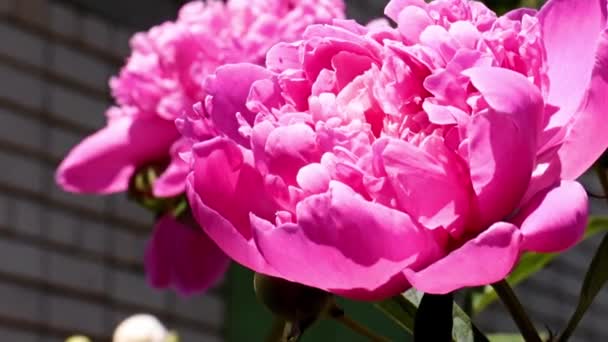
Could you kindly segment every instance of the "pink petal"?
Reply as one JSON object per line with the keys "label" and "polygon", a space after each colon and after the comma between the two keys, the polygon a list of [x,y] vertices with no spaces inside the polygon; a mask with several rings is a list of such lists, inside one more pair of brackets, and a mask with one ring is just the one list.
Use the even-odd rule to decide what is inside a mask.
{"label": "pink petal", "polygon": [[168,153],[171,145],[179,136],[173,122],[160,119],[153,116],[140,117],[126,116],[119,118],[115,118],[104,128],[90,136],[73,149],[59,167],[56,173],[56,182],[66,190],[74,192],[97,193],[103,194],[124,191],[128,188],[131,177],[138,167],[144,164],[163,160]]}
{"label": "pink petal", "polygon": [[153,191],[155,197],[172,197],[185,193],[185,184],[186,178],[190,170],[190,166],[181,158],[180,154],[190,152],[191,145],[187,139],[182,138],[173,144],[170,152],[171,156],[171,161],[168,167],[154,183]]}
{"label": "pink petal", "polygon": [[406,212],[417,222],[430,229],[443,228],[450,230],[459,230],[465,222],[468,213],[470,197],[468,189],[468,180],[461,176],[464,172],[461,165],[462,161],[457,155],[447,149],[441,139],[437,137],[430,137],[419,147],[397,139],[383,139],[376,142],[374,146],[378,167],[382,167],[385,176],[391,184],[397,200],[397,206]]}
{"label": "pink petal", "polygon": [[513,223],[519,226],[523,237],[523,249],[525,250],[545,253],[562,251],[571,247],[581,239],[584,233],[587,222],[588,210],[588,202],[585,189],[578,183],[573,181],[563,181],[557,186],[546,190],[533,197],[514,219]]}
{"label": "pink petal", "polygon": [[549,149],[537,156],[536,163],[531,179],[525,194],[521,200],[519,207],[526,203],[540,191],[554,186],[560,182],[561,166],[557,155],[559,146],[554,147]]}
{"label": "pink petal", "polygon": [[297,223],[285,223],[277,227],[268,221],[255,217],[251,218],[256,241],[265,259],[286,279],[358,299],[370,299],[386,297],[400,292],[407,288],[407,282],[398,274],[405,268],[427,263],[438,256],[439,249],[432,232],[418,227],[407,214],[365,200],[344,184],[332,181],[328,193],[308,197],[297,206]]}
{"label": "pink petal", "polygon": [[493,283],[502,279],[511,271],[519,256],[521,240],[521,235],[517,227],[509,223],[503,222],[497,222],[474,239],[467,241],[464,245],[427,267],[417,272],[407,269],[403,272],[414,287],[426,293],[445,294],[464,287],[484,285]]}
{"label": "pink petal", "polygon": [[250,111],[246,106],[251,87],[256,80],[271,79],[272,73],[260,66],[252,64],[243,63],[241,64],[228,64],[217,68],[216,73],[213,77],[209,77],[205,86],[207,92],[210,96],[210,102],[208,107],[209,114],[216,128],[238,143],[244,146],[249,146],[249,142],[247,138],[241,135],[239,131],[240,124],[237,119],[237,112],[250,124],[253,124],[255,114]]}
{"label": "pink petal", "polygon": [[570,120],[564,143],[558,153],[560,158],[562,170],[562,178],[569,179],[576,179],[595,162],[608,146],[608,110],[608,95],[608,48],[608,32],[604,31],[598,44],[596,58],[591,80],[587,87],[586,92],[578,111]]}
{"label": "pink petal", "polygon": [[408,43],[418,43],[420,35],[428,25],[429,26],[434,23],[425,9],[417,6],[409,6],[402,9],[398,15],[398,27],[399,31]]}
{"label": "pink petal", "polygon": [[[542,29],[542,35],[547,55],[548,75],[550,82],[550,87],[548,97],[548,103],[559,107],[559,111],[550,117],[545,128],[546,133],[543,139],[543,144],[567,125],[570,120],[580,120],[576,117],[581,116],[586,123],[593,121],[594,124],[585,128],[595,132],[593,128],[604,129],[606,120],[596,120],[596,111],[603,103],[606,92],[604,82],[596,81],[594,85],[590,85],[593,74],[599,76],[603,71],[606,62],[601,62],[606,59],[605,45],[602,33],[606,26],[606,0],[553,0],[547,2],[542,8],[538,15]],[[587,167],[587,162],[580,165],[573,165],[564,170],[565,174],[572,178]],[[580,150],[573,145],[570,151],[582,152],[588,148]],[[585,151],[580,159],[588,160]],[[590,91],[596,94],[588,99]],[[590,112],[584,108],[589,106],[593,108]],[[587,146],[585,142],[578,146]],[[564,156],[571,153],[564,152]],[[600,57],[596,56],[599,51]],[[598,50],[598,39],[600,42]]]}
{"label": "pink petal", "polygon": [[265,156],[268,160],[269,171],[275,175],[279,176],[288,184],[295,185],[296,181],[296,177],[299,169],[310,162],[319,161],[321,156],[314,132],[310,126],[304,123],[278,127],[269,133],[265,146]]}
{"label": "pink petal", "polygon": [[399,16],[400,12],[409,6],[414,6],[422,8],[426,8],[426,3],[422,0],[391,0],[386,6],[384,11],[385,15],[394,21],[399,23]]}
{"label": "pink petal", "polygon": [[234,260],[256,271],[272,275],[277,275],[275,271],[269,266],[259,253],[252,239],[251,229],[249,225],[249,213],[253,212],[263,217],[273,218],[275,213],[274,202],[266,197],[261,177],[251,165],[245,162],[243,154],[236,144],[228,139],[218,137],[203,143],[196,145],[194,150],[195,160],[193,170],[187,178],[186,191],[193,214],[200,225],[212,240],[216,242],[221,249]]}
{"label": "pink petal", "polygon": [[165,198],[177,196],[185,192],[185,181],[190,169],[189,165],[181,159],[173,159],[169,166],[163,173],[154,183],[153,193],[155,197]]}
{"label": "pink petal", "polygon": [[538,128],[543,111],[543,102],[539,92],[525,77],[510,70],[483,67],[466,70],[465,74],[470,76],[472,84],[480,91],[491,110],[474,115],[466,127],[468,139],[468,159],[472,184],[477,197],[479,212],[480,226],[485,226],[502,219],[512,212],[526,191],[532,173],[536,152]]}
{"label": "pink petal", "polygon": [[195,225],[188,225],[179,222],[169,215],[166,215],[157,222],[154,232],[148,243],[145,257],[146,275],[149,283],[156,288],[166,288],[171,287],[177,290],[182,294],[187,295],[206,290],[215,284],[228,268],[230,259]]}

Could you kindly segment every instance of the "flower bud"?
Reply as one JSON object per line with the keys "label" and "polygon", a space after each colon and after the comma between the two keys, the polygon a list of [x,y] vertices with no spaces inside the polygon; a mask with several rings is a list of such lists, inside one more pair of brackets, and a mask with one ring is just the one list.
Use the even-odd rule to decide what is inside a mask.
{"label": "flower bud", "polygon": [[66,342],[91,342],[91,341],[88,337],[81,335],[74,335],[76,336],[72,336],[66,339]]}
{"label": "flower bud", "polygon": [[113,336],[113,342],[165,342],[168,336],[168,332],[166,329],[158,319],[151,315],[145,314],[138,314],[128,318],[120,323],[116,329]]}
{"label": "flower bud", "polygon": [[254,277],[254,287],[257,298],[272,312],[287,321],[296,323],[301,322],[307,322],[311,323],[324,313],[332,305],[332,295],[324,291],[282,279],[268,276],[262,274],[256,273]]}
{"label": "flower bud", "polygon": [[163,215],[170,211],[174,217],[178,217],[188,210],[188,205],[187,200],[184,195],[179,195],[172,197],[156,197],[154,194],[154,183],[164,171],[166,167],[161,164],[149,164],[138,169],[131,178],[128,191],[129,198],[137,203],[141,206],[159,215]]}

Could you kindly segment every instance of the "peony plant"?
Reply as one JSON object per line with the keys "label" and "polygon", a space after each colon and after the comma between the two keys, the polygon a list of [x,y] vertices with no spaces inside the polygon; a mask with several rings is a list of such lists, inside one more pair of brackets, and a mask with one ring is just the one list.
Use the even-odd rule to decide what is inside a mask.
{"label": "peony plant", "polygon": [[[588,221],[588,194],[577,178],[597,161],[608,146],[607,134],[608,48],[606,0],[549,0],[540,10],[520,8],[499,16],[480,2],[469,0],[391,0],[384,11],[389,20],[379,19],[364,25],[343,18],[344,6],[340,0],[252,1],[231,0],[226,4],[216,1],[186,4],[176,21],[166,23],[132,38],[133,55],[111,86],[118,105],[108,111],[108,125],[75,148],[58,169],[56,181],[68,191],[100,193],[128,192],[142,204],[157,211],[158,220],[146,253],[147,274],[154,287],[173,287],[185,294],[206,289],[223,273],[230,258],[255,271],[254,286],[259,299],[286,324],[273,338],[295,340],[320,317],[332,317],[373,341],[387,340],[351,320],[334,300],[335,296],[374,302],[420,341],[489,340],[453,302],[454,292],[471,293],[488,285],[507,307],[526,341],[543,341],[506,280],[522,259],[522,267],[541,268],[553,255],[571,248],[584,237]],[[566,341],[608,276],[608,239],[601,244],[582,287],[580,304],[567,327],[550,341]],[[468,327],[465,333],[454,328],[452,319]],[[608,174],[601,168],[599,174],[608,191]]]}
{"label": "peony plant", "polygon": [[[310,25],[299,42],[276,44],[267,54],[265,67],[244,63],[221,66],[206,82],[207,100],[196,111],[177,120],[183,134],[195,141],[187,158],[192,168],[187,180],[187,195],[196,220],[228,256],[257,272],[354,299],[379,300],[397,295],[413,287],[428,294],[447,294],[463,288],[495,284],[499,293],[507,285],[503,280],[515,266],[521,255],[527,252],[552,253],[567,250],[582,238],[587,222],[588,201],[585,189],[575,180],[589,168],[608,146],[605,93],[607,89],[606,1],[551,0],[541,10],[517,9],[499,17],[480,2],[463,0],[392,0],[384,11],[397,27],[379,23],[365,27],[352,21],[336,20],[330,25]],[[190,132],[209,119],[220,133],[212,138],[199,139]],[[535,332],[520,319],[525,338],[535,341]]]}

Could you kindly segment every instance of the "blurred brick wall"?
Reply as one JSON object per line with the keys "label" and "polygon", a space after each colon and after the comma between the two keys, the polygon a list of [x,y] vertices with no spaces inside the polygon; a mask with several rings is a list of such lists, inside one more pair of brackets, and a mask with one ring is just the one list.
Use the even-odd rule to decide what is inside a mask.
{"label": "blurred brick wall", "polygon": [[217,292],[187,300],[179,299],[173,293],[152,291],[145,283],[141,261],[145,242],[151,226],[151,215],[126,200],[124,196],[102,197],[85,197],[66,194],[55,186],[52,176],[56,165],[71,147],[83,137],[104,124],[103,114],[110,102],[107,83],[108,77],[116,72],[127,54],[130,30],[62,2],[50,0],[0,0],[0,173],[0,341],[30,342],[35,341],[61,341],[70,334],[77,332],[95,337],[95,341],[107,341],[116,323],[131,314],[144,311],[155,314],[169,326],[178,330],[186,341],[220,341],[225,306]]}
{"label": "blurred brick wall", "polygon": [[388,2],[388,0],[346,0],[348,12],[348,17],[358,20],[362,23],[367,23],[370,19],[378,18],[383,16],[383,11],[385,6]]}

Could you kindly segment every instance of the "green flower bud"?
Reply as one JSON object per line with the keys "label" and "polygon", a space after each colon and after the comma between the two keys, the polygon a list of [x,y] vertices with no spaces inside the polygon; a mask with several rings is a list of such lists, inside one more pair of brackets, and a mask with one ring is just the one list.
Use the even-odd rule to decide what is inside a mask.
{"label": "green flower bud", "polygon": [[158,164],[150,164],[139,168],[131,178],[128,192],[129,198],[137,203],[141,206],[155,213],[160,216],[170,213],[175,217],[178,218],[187,212],[189,208],[185,195],[179,195],[172,197],[162,198],[154,197],[153,190],[154,183],[163,172],[167,165]]}
{"label": "green flower bud", "polygon": [[327,311],[333,302],[333,298],[331,294],[321,290],[285,280],[256,273],[254,277],[254,287],[257,298],[272,312],[279,317],[287,321],[296,323],[298,322],[310,324]]}

